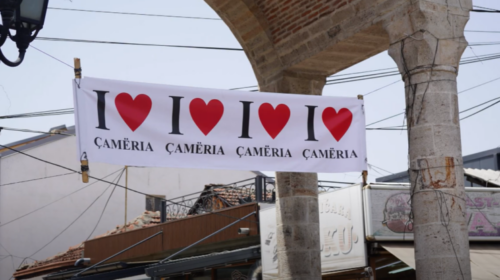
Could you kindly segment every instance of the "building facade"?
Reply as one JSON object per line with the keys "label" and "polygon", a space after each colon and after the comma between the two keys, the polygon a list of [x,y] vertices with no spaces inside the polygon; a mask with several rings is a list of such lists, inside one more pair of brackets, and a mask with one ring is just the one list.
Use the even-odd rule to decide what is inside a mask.
{"label": "building facade", "polygon": [[[67,130],[64,126],[51,130],[63,134],[37,136],[6,145],[39,159],[33,158],[5,148],[0,151],[0,279],[9,279],[25,258],[28,263],[50,257],[90,238],[102,234],[116,226],[120,226],[140,215],[151,205],[151,200],[142,195],[129,190],[126,195],[124,189],[109,183],[101,182],[91,178],[88,184],[82,183],[82,176],[70,170],[80,170],[80,162],[77,157],[74,127]],[[123,166],[96,163],[89,159],[90,176],[134,189],[146,194],[168,198],[178,197],[201,191],[204,185],[209,183],[226,184],[254,177],[260,172],[245,171],[207,170],[189,169],[128,167],[128,177]],[[41,159],[70,169],[66,169],[41,161]]]}

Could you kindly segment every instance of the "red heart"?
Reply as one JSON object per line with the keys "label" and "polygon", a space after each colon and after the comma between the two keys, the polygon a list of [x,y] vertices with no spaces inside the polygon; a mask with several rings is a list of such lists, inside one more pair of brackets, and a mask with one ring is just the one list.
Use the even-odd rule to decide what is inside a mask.
{"label": "red heart", "polygon": [[224,106],[220,101],[216,99],[210,100],[208,104],[205,104],[205,100],[198,98],[192,100],[189,107],[192,118],[195,123],[204,135],[208,135],[213,128],[215,127],[222,117],[224,110]]}
{"label": "red heart", "polygon": [[286,125],[290,117],[290,110],[288,106],[283,104],[279,104],[275,110],[272,105],[268,103],[263,103],[259,108],[259,117],[262,124],[265,129],[270,136],[274,139],[282,130]]}
{"label": "red heart", "polygon": [[124,92],[119,94],[115,99],[115,105],[119,113],[122,118],[132,131],[134,131],[142,124],[149,114],[151,110],[152,106],[152,102],[149,96],[144,94],[140,94],[133,99],[129,94]]}
{"label": "red heart", "polygon": [[325,125],[335,139],[338,141],[343,137],[348,130],[351,124],[352,120],[352,115],[351,111],[345,108],[340,109],[338,114],[333,107],[328,107],[323,111],[322,118]]}

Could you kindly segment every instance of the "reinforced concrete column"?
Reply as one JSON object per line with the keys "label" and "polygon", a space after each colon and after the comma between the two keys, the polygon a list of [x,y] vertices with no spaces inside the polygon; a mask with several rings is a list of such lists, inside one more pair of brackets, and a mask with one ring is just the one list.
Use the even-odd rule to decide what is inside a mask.
{"label": "reinforced concrete column", "polygon": [[[318,186],[317,173],[276,172],[277,196],[276,204],[277,218],[277,250],[279,274],[279,279],[296,280],[321,280],[321,268],[319,223]],[[268,92],[291,93],[321,95],[326,80],[326,76],[309,75],[290,72],[286,72],[279,78],[266,86],[261,86],[260,90]],[[303,137],[299,133],[296,137]],[[304,134],[304,139],[308,138]],[[296,129],[300,131],[301,127]]]}
{"label": "reinforced concrete column", "polygon": [[397,20],[387,22],[385,27],[392,42],[388,52],[398,66],[405,84],[406,108],[406,120],[408,131],[409,157],[409,175],[411,183],[411,205],[412,209],[417,279],[422,280],[438,279],[443,280],[471,279],[468,232],[465,216],[466,212],[466,197],[464,187],[464,176],[462,155],[456,78],[462,53],[467,46],[467,42],[463,36],[464,27],[469,17],[470,1],[422,1],[415,1],[407,13]]}

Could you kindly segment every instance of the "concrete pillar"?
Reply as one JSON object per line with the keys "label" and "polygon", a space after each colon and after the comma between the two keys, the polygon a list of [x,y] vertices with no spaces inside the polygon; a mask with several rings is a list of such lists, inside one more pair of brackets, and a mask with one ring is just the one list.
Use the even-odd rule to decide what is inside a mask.
{"label": "concrete pillar", "polygon": [[426,1],[414,1],[407,14],[396,21],[388,22],[385,27],[392,43],[388,52],[397,64],[405,83],[406,103],[406,121],[408,128],[409,158],[409,172],[411,184],[413,220],[415,240],[416,278],[422,280],[438,279],[442,280],[471,279],[468,233],[465,217],[466,206],[465,200],[463,164],[461,150],[460,129],[456,80],[460,58],[467,44],[463,34],[464,27],[469,17],[470,1]]}
{"label": "concrete pillar", "polygon": [[[277,194],[276,208],[277,214],[277,251],[279,266],[279,279],[314,280],[321,279],[320,239],[319,230],[318,182],[316,173],[276,172]],[[325,76],[310,75],[286,72],[281,77],[267,85],[259,87],[261,91],[286,93],[294,93],[320,95],[325,83]]]}

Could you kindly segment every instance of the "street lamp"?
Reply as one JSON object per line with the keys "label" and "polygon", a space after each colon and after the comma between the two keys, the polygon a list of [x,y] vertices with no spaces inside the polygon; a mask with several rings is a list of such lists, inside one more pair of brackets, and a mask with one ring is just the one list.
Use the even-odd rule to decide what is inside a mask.
{"label": "street lamp", "polygon": [[[0,49],[0,60],[9,67],[16,67],[22,63],[26,50],[31,42],[35,39],[38,33],[43,27],[48,4],[48,0],[0,0],[0,10],[3,25],[0,25],[0,47],[3,45],[8,37],[15,42],[19,51],[19,55],[16,61],[13,62],[6,58]],[[10,34],[10,29],[11,29],[16,31],[15,35]]]}

